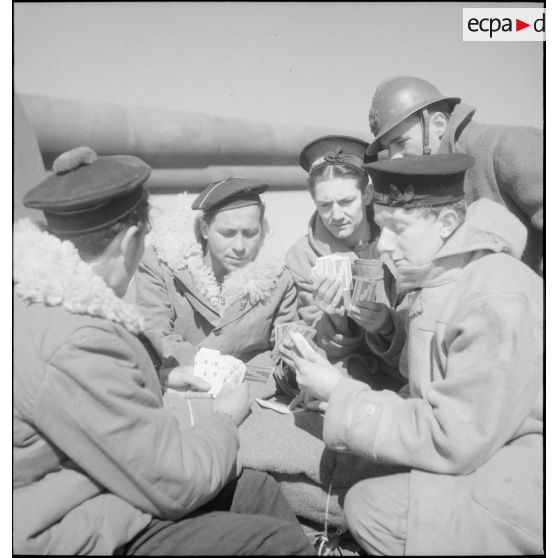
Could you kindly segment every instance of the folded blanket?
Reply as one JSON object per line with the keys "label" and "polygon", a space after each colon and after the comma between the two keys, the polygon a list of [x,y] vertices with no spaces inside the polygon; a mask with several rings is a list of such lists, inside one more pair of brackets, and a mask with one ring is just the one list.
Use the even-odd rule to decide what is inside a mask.
{"label": "folded blanket", "polygon": [[[240,459],[242,466],[270,473],[279,483],[289,503],[297,515],[324,525],[328,505],[328,524],[333,527],[345,527],[342,505],[347,490],[357,482],[365,478],[399,472],[397,468],[379,465],[348,453],[340,453],[327,448],[322,440],[323,416],[318,412],[302,411],[286,415],[262,408],[255,402],[251,414],[239,428],[240,448]],[[183,429],[189,429],[193,424],[198,424],[213,412],[213,400],[195,399],[186,400],[176,393],[166,392],[163,403],[174,413]]]}
{"label": "folded blanket", "polygon": [[291,475],[273,474],[287,500],[299,518],[303,518],[316,523],[323,527],[327,524],[328,529],[338,527],[343,529],[347,528],[341,505],[346,491],[345,489],[332,489],[328,499],[328,490],[309,481],[305,475]]}

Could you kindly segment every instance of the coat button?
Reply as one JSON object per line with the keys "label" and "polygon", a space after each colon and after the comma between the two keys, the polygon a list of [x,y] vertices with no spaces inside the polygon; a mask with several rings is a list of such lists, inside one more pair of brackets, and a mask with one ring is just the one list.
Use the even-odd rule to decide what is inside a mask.
{"label": "coat button", "polygon": [[366,408],[366,412],[368,415],[372,415],[375,413],[376,409],[374,405],[368,405]]}
{"label": "coat button", "polygon": [[218,329],[214,331],[214,335],[216,336],[220,336],[221,334],[221,330]]}

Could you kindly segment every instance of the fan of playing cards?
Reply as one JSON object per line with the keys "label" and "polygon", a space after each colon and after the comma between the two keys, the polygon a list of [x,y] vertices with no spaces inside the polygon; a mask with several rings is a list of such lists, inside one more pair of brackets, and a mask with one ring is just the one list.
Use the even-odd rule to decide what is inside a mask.
{"label": "fan of playing cards", "polygon": [[360,302],[372,302],[376,300],[376,294],[377,283],[383,281],[383,263],[379,260],[356,259],[351,267],[351,258],[345,254],[333,254],[317,258],[315,266],[313,269],[316,275],[337,279],[341,283],[343,290],[343,304],[348,308],[351,304],[356,305]]}
{"label": "fan of playing cards", "polygon": [[218,395],[225,383],[229,383],[234,387],[238,387],[244,379],[246,371],[246,367],[243,362],[230,355],[221,355],[219,351],[202,347],[195,356],[194,367],[194,375],[208,382],[212,386],[208,393],[212,397]]}
{"label": "fan of playing cards", "polygon": [[313,339],[317,332],[316,329],[309,326],[301,322],[289,322],[287,323],[277,324],[274,329],[275,341],[275,345],[271,355],[273,361],[277,363],[280,359],[278,349],[282,342],[290,333],[295,332],[299,333],[309,340]]}

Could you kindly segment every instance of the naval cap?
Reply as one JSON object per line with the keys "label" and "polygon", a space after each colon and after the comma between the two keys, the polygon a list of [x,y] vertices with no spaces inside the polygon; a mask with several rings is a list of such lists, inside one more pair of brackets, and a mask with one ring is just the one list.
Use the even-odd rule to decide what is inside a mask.
{"label": "naval cap", "polygon": [[475,163],[475,159],[468,154],[452,154],[438,154],[426,156],[411,156],[374,162],[365,165],[373,184],[373,202],[377,204],[399,207],[410,207],[422,205],[436,206],[450,204],[464,198],[464,180],[465,172]]}
{"label": "naval cap", "polygon": [[339,164],[352,166],[360,170],[365,171],[363,166],[367,142],[358,138],[340,135],[327,135],[312,141],[303,148],[300,155],[300,166],[306,171],[311,174],[318,169],[330,164]]}
{"label": "naval cap", "polygon": [[259,195],[268,189],[269,185],[261,181],[247,178],[235,177],[231,177],[211,184],[204,189],[194,201],[192,205],[192,209],[197,210],[201,210],[205,213],[214,213],[220,211],[262,203]]}
{"label": "naval cap", "polygon": [[152,168],[139,158],[127,155],[99,156],[89,147],[78,147],[60,155],[53,163],[53,173],[25,195],[22,201],[25,207],[43,210],[49,229],[53,232],[69,235],[96,231],[105,228],[132,212],[148,195],[143,185],[150,174]]}

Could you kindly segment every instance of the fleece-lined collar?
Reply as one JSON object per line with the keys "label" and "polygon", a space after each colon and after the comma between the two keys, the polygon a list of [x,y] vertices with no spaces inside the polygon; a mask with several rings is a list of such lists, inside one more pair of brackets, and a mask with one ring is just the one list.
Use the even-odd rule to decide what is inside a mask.
{"label": "fleece-lined collar", "polygon": [[152,219],[153,227],[148,239],[159,260],[175,273],[185,269],[190,273],[196,289],[202,293],[216,310],[221,314],[233,301],[246,297],[252,305],[269,300],[278,283],[278,279],[284,269],[284,252],[266,220],[264,220],[264,234],[262,243],[255,259],[242,268],[236,270],[227,275],[221,287],[218,283],[212,269],[204,263],[203,250],[200,242],[199,227],[202,212],[191,210],[192,198],[185,193],[178,195],[170,211],[161,212]]}
{"label": "fleece-lined collar", "polygon": [[120,324],[134,334],[140,333],[143,329],[143,319],[136,309],[119,298],[103,279],[92,271],[92,264],[87,264],[81,259],[77,250],[71,242],[61,240],[41,229],[28,219],[22,219],[14,226],[14,271],[15,293],[26,301],[43,303],[48,306],[61,306],[72,313],[104,318]]}

